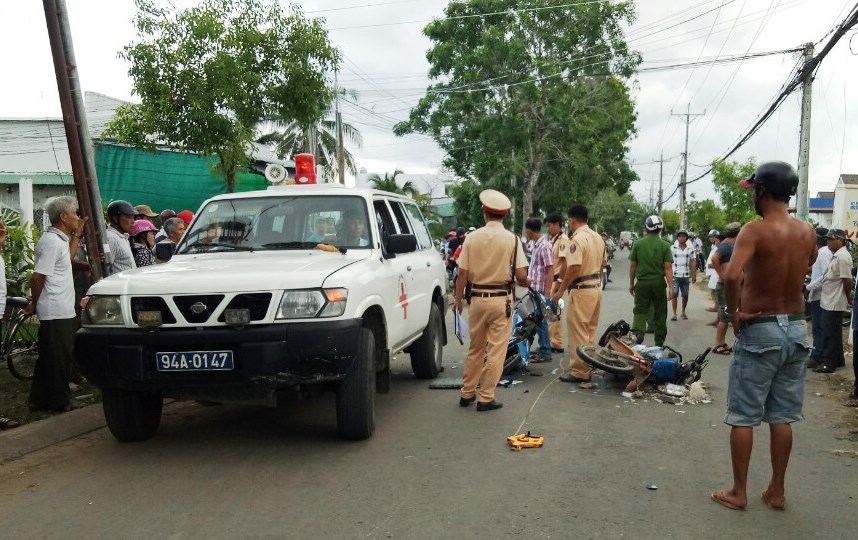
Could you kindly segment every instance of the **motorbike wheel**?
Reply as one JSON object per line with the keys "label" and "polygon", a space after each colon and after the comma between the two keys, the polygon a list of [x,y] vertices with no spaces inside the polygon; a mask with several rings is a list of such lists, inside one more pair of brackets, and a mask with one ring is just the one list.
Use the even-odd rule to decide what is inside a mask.
{"label": "motorbike wheel", "polygon": [[508,353],[504,360],[503,370],[502,375],[509,375],[522,367],[521,356],[517,351],[513,353]]}
{"label": "motorbike wheel", "polygon": [[634,370],[633,358],[628,355],[614,351],[605,347],[590,345],[582,345],[577,348],[577,353],[580,358],[590,365],[594,367],[610,373],[621,375],[631,375]]}

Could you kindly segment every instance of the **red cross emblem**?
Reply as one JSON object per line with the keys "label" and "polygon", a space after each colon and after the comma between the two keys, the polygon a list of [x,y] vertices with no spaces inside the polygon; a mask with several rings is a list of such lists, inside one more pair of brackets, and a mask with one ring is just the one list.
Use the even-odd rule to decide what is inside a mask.
{"label": "red cross emblem", "polygon": [[408,297],[406,293],[404,281],[400,280],[400,294],[399,298],[403,311],[403,315],[406,320],[407,318]]}

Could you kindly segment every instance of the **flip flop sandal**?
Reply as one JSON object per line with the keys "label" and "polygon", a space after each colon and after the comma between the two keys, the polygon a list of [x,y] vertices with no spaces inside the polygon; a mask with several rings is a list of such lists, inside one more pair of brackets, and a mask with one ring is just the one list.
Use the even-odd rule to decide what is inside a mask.
{"label": "flip flop sandal", "polygon": [[729,347],[725,345],[720,345],[718,346],[712,350],[713,353],[723,355],[728,355],[732,353],[732,349]]}
{"label": "flip flop sandal", "polygon": [[731,510],[744,511],[745,507],[738,506],[724,499],[719,495],[722,492],[715,492],[710,495],[711,500]]}
{"label": "flip flop sandal", "polygon": [[677,317],[676,316],[672,316],[671,319],[671,321],[677,321]]}
{"label": "flip flop sandal", "polygon": [[682,316],[681,314],[681,318],[684,320],[688,320],[688,319],[687,315],[683,314]]}
{"label": "flip flop sandal", "polygon": [[21,425],[17,421],[10,418],[0,416],[0,430],[3,430],[15,428]]}

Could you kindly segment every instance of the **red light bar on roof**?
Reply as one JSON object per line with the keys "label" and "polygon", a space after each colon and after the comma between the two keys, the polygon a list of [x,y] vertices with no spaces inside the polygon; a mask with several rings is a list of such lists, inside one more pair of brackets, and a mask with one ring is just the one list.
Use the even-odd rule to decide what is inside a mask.
{"label": "red light bar on roof", "polygon": [[315,158],[313,154],[305,153],[301,153],[294,156],[295,170],[295,184],[316,184],[316,179]]}

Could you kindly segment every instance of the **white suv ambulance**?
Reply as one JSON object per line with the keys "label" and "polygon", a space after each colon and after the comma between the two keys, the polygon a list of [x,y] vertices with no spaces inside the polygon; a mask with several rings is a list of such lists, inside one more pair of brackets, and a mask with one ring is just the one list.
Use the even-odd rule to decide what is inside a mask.
{"label": "white suv ambulance", "polygon": [[159,426],[164,396],[214,401],[277,404],[279,392],[320,384],[336,392],[338,434],[345,439],[366,439],[373,433],[375,393],[389,391],[391,358],[400,351],[409,352],[414,375],[428,380],[438,375],[446,342],[446,272],[419,209],[410,198],[380,191],[323,185],[273,187],[268,190],[218,196],[205,201],[169,262],[116,274],[92,286],[85,301],[82,329],[76,334],[75,355],[86,377],[102,388],[103,406],[109,429],[121,441],[145,440],[155,434]]}

